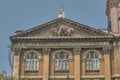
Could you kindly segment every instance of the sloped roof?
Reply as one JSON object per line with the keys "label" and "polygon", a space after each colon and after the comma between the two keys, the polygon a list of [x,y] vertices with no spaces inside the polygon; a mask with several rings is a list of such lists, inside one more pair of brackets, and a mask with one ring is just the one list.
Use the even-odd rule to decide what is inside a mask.
{"label": "sloped roof", "polygon": [[58,18],[53,20],[38,26],[32,28],[21,32],[10,37],[11,38],[19,37],[23,37],[27,34],[28,34],[37,30],[40,29],[44,28],[45,26],[49,26],[51,24],[58,24],[62,22],[66,22],[67,23],[72,24],[79,27],[80,28],[84,29],[84,30],[94,33],[92,34],[97,34],[101,36],[110,36],[111,34],[101,31],[86,25],[73,21],[69,19],[63,18]]}

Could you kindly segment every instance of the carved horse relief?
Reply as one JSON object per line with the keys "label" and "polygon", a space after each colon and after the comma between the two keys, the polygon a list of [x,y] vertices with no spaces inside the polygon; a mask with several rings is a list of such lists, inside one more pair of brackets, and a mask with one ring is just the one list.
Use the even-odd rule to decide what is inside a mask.
{"label": "carved horse relief", "polygon": [[70,28],[66,26],[62,25],[62,26],[59,27],[61,28],[51,28],[51,32],[53,36],[72,36],[72,35],[74,31],[74,29],[72,28]]}

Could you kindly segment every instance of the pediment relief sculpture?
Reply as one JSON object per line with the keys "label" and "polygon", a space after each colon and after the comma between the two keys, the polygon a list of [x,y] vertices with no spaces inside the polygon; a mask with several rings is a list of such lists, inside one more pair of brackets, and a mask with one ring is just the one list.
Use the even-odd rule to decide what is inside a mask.
{"label": "pediment relief sculpture", "polygon": [[51,28],[51,32],[52,36],[57,36],[55,37],[60,36],[72,36],[74,32],[74,28],[71,28],[64,25],[60,25],[62,26],[55,28]]}

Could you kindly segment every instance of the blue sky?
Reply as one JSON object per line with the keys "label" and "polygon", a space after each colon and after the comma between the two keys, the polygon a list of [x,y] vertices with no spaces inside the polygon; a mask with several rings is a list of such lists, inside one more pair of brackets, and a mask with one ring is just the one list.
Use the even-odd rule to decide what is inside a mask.
{"label": "blue sky", "polygon": [[10,42],[10,41],[9,37],[14,34],[15,31],[18,30],[25,30],[33,27],[44,23],[57,18],[58,12],[60,9],[62,4],[64,4],[64,9],[66,17],[67,18],[80,23],[90,26],[94,28],[102,29],[106,29],[107,27],[107,16],[105,15],[106,5],[106,0],[0,0],[0,71],[2,70],[6,70],[9,76],[11,73],[11,72],[8,60],[8,54],[9,50],[7,47],[7,46]]}

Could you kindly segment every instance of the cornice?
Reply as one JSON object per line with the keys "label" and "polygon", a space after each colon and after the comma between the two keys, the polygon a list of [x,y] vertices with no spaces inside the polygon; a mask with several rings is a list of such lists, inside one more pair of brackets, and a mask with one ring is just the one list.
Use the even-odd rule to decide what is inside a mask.
{"label": "cornice", "polygon": [[[71,40],[75,39],[73,40],[79,39],[77,40],[84,39],[110,39],[114,37],[112,36],[92,36],[88,37],[48,37],[44,38],[40,37],[15,37],[11,39],[14,40],[70,40],[71,38]],[[117,38],[116,36],[115,38]]]}
{"label": "cornice", "polygon": [[21,42],[19,43],[24,42],[28,42],[32,43],[41,42],[54,42],[52,43],[57,42],[87,42],[85,41],[90,42],[99,42],[97,41],[102,42],[106,42],[107,40],[107,42],[112,40],[116,40],[117,38],[112,37],[114,36],[93,36],[91,37],[58,37],[46,38],[34,37],[30,38],[32,37],[18,37],[14,38],[10,41],[12,41],[12,44],[18,43]]}

